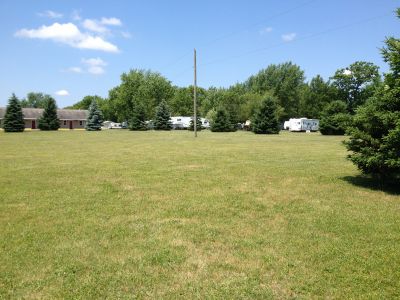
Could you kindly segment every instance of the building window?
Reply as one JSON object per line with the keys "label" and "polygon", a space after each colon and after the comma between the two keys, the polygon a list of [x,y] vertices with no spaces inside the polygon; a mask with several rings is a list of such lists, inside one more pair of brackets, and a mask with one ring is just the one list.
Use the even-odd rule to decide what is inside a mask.
{"label": "building window", "polygon": [[67,124],[67,121],[66,120],[62,121],[64,122],[64,126],[68,125]]}
{"label": "building window", "polygon": [[79,125],[82,126],[83,125],[83,121],[79,121]]}

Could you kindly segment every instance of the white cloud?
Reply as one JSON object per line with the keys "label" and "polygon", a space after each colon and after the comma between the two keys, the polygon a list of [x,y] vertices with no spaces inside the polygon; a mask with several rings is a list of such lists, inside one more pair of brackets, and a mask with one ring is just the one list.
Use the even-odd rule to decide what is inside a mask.
{"label": "white cloud", "polygon": [[83,58],[81,62],[87,66],[87,72],[91,74],[98,75],[104,74],[106,72],[103,67],[107,66],[107,63],[103,60],[101,58],[97,57],[98,58],[89,58],[87,59]]}
{"label": "white cloud", "polygon": [[119,52],[119,50],[117,46],[111,43],[106,41],[102,38],[97,36],[96,37],[88,35],[85,38],[76,43],[74,47],[84,49],[101,50],[107,52],[115,52],[115,53]]}
{"label": "white cloud", "polygon": [[103,37],[95,36],[91,35],[87,33],[82,33],[77,26],[72,23],[66,23],[62,24],[58,23],[53,24],[49,26],[44,25],[36,29],[22,29],[16,32],[14,36],[27,38],[48,39],[58,42],[63,43],[75,48],[97,50],[108,52],[120,52],[117,46],[107,41]]}
{"label": "white cloud", "polygon": [[100,75],[105,73],[105,72],[104,68],[103,68],[99,66],[92,66],[88,68],[88,72],[95,75]]}
{"label": "white cloud", "polygon": [[267,34],[273,31],[273,28],[271,27],[267,27],[265,28],[264,28],[260,30],[260,34],[263,35]]}
{"label": "white cloud", "polygon": [[92,66],[105,66],[108,64],[105,62],[100,58],[90,58],[88,59],[82,59],[82,62],[85,64]]}
{"label": "white cloud", "polygon": [[289,42],[294,40],[297,34],[295,33],[290,33],[282,35],[282,40],[285,42]]}
{"label": "white cloud", "polygon": [[109,29],[104,26],[99,22],[97,20],[89,19],[85,19],[83,23],[82,24],[85,29],[95,32],[100,33],[105,33],[109,31]]}
{"label": "white cloud", "polygon": [[81,73],[83,72],[82,68],[78,67],[71,67],[66,70],[68,72],[77,73]]}
{"label": "white cloud", "polygon": [[96,58],[87,58],[89,59],[82,58],[81,63],[85,67],[71,67],[63,71],[65,72],[78,73],[88,73],[96,75],[100,75],[105,73],[105,68],[103,67],[107,66],[107,63],[100,58],[98,57]]}
{"label": "white cloud", "polygon": [[81,33],[78,28],[74,24],[70,23],[66,23],[62,24],[58,23],[54,23],[53,25],[47,26],[44,25],[37,29],[22,29],[16,32],[15,36],[20,37],[32,38],[47,39],[52,39],[57,41],[64,42],[73,41],[81,38]]}
{"label": "white cloud", "polygon": [[86,65],[87,65],[87,72],[96,75],[100,75],[105,73],[105,69],[103,67],[107,65],[108,64],[101,59],[99,58],[90,58],[88,59],[82,59],[82,63]]}
{"label": "white cloud", "polygon": [[49,10],[46,11],[41,13],[38,13],[39,16],[44,17],[53,18],[51,19],[62,18],[63,16],[63,14],[53,11]]}
{"label": "white cloud", "polygon": [[117,26],[122,26],[122,23],[120,19],[114,17],[110,18],[105,18],[103,17],[100,22],[102,22],[100,23],[104,25]]}
{"label": "white cloud", "polygon": [[58,90],[60,91],[56,91],[55,94],[55,95],[62,96],[66,96],[70,95],[68,91],[66,90]]}

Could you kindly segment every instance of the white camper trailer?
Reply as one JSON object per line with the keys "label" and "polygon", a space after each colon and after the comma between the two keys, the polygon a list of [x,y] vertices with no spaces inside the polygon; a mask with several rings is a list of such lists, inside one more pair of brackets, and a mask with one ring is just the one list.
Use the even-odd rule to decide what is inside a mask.
{"label": "white camper trailer", "polygon": [[[297,118],[299,119],[293,118],[289,120],[288,129],[290,131],[298,132],[305,131],[318,131],[319,129],[319,120],[317,119]],[[286,121],[284,127],[286,127],[287,126]]]}
{"label": "white camper trailer", "polygon": [[171,121],[173,129],[185,129],[189,128],[192,117],[178,116],[174,117],[171,117]]}

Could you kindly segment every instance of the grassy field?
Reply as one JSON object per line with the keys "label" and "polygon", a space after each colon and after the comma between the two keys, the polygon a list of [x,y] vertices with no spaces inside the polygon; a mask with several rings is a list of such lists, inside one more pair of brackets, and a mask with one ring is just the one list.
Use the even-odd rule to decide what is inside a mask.
{"label": "grassy field", "polygon": [[0,298],[52,299],[57,298],[241,298],[259,299],[280,298],[400,298],[400,194],[398,189],[380,189],[369,181],[358,176],[359,172],[345,157],[347,153],[341,143],[344,137],[327,137],[316,134],[283,133],[275,136],[257,136],[249,132],[226,133],[202,132],[196,140],[189,132],[64,131],[60,132],[27,132],[20,134],[6,134],[0,131]]}

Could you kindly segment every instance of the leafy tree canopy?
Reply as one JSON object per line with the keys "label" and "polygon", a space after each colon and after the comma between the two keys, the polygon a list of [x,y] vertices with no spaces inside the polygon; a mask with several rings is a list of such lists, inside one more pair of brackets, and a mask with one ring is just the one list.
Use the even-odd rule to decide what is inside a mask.
{"label": "leafy tree canopy", "polygon": [[332,78],[334,87],[337,87],[339,99],[345,101],[347,105],[347,108],[350,113],[354,113],[356,108],[364,103],[373,93],[376,87],[380,82],[379,67],[370,62],[358,61],[348,67],[337,70]]}
{"label": "leafy tree canopy", "polygon": [[54,100],[50,95],[41,93],[31,92],[27,94],[27,98],[21,100],[21,107],[26,108],[45,108],[48,101],[52,99]]}

